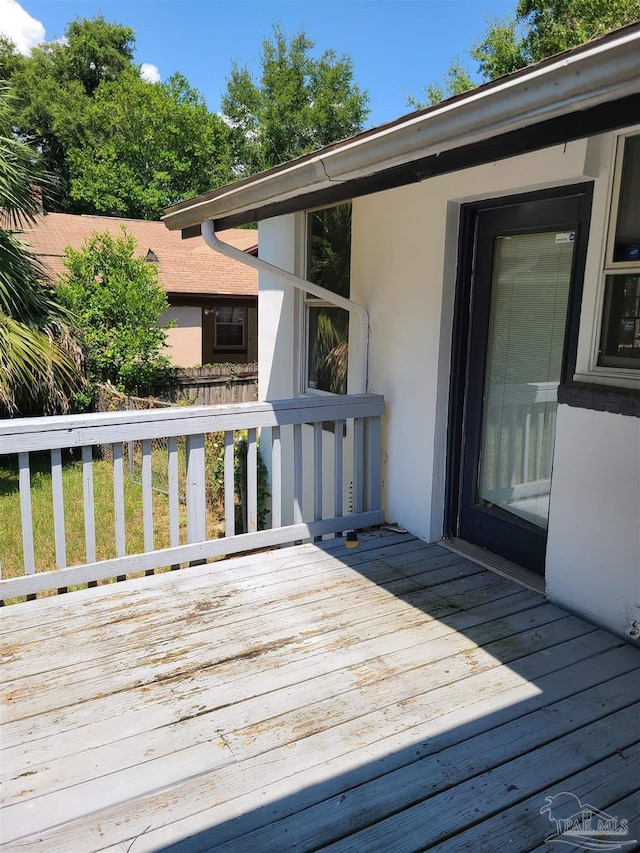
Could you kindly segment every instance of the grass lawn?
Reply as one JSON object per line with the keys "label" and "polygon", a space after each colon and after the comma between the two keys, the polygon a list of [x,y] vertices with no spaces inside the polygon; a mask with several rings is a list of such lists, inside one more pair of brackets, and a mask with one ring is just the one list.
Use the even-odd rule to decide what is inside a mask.
{"label": "grass lawn", "polygon": [[[17,458],[5,459],[0,471],[0,558],[3,578],[17,577],[24,574]],[[31,455],[31,491],[36,569],[40,571],[56,570],[51,479],[49,454],[35,454]],[[67,566],[85,563],[84,515],[83,510],[82,465],[78,459],[66,459],[63,468],[63,481],[67,559]],[[93,464],[96,541],[97,560],[103,560],[116,556],[115,541],[112,463],[106,460],[96,459]],[[124,484],[126,552],[131,554],[144,552],[143,539],[142,487],[126,474]],[[169,547],[169,513],[167,496],[154,491],[153,498],[154,537],[156,548]],[[211,538],[221,535],[223,528],[219,508],[208,507],[207,529]],[[181,543],[186,541],[186,507],[181,503]]]}

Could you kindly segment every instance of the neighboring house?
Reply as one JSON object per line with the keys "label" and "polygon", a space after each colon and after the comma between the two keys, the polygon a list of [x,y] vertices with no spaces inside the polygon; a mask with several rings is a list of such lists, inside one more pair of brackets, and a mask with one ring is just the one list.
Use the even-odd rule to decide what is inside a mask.
{"label": "neighboring house", "polygon": [[[299,277],[325,286],[329,292],[306,296],[266,268],[260,277],[259,381],[261,400],[337,392],[384,394],[388,407],[383,423],[383,482],[386,515],[426,541],[452,536],[476,546],[490,564],[495,554],[545,576],[547,596],[629,638],[640,633],[640,25],[633,25],[472,91],[169,209],[164,223],[190,237],[209,221],[217,231],[259,220],[260,258]],[[350,317],[336,304],[335,294],[353,300]],[[349,357],[347,382],[342,379],[347,338]],[[327,240],[333,246],[333,275],[327,260]],[[369,321],[358,320],[357,305],[365,307]],[[324,457],[330,480],[331,452]]]}
{"label": "neighboring house", "polygon": [[[151,263],[157,264],[159,281],[165,290],[171,307],[161,317],[162,323],[175,319],[175,326],[168,331],[168,349],[175,366],[186,367],[217,362],[251,362],[257,360],[257,305],[258,277],[255,271],[226,258],[193,241],[184,241],[179,234],[168,232],[161,222],[94,216],[82,216],[58,213],[46,213],[39,217],[35,225],[26,230],[25,236],[35,254],[39,256],[54,280],[65,272],[63,257],[66,247],[81,248],[84,241],[96,232],[118,235],[122,226],[136,239],[139,253]],[[241,251],[257,254],[258,232],[250,229],[230,229],[224,238]]]}

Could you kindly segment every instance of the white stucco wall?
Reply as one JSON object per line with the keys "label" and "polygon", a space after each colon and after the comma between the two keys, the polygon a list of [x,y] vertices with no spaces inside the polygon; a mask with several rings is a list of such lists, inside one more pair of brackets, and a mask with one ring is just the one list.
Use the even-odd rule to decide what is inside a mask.
{"label": "white stucco wall", "polygon": [[173,328],[169,329],[167,335],[167,350],[172,359],[173,366],[181,367],[192,367],[202,363],[202,311],[201,307],[183,306],[172,306],[161,315],[159,322],[161,325],[175,319],[176,324]]}
{"label": "white stucco wall", "polygon": [[[459,207],[466,202],[594,180],[594,199],[580,327],[578,374],[586,379],[593,364],[594,335],[601,309],[602,263],[614,141],[613,133],[587,141],[582,140],[353,200],[351,298],[368,308],[370,319],[368,391],[384,394],[389,409],[383,425],[383,465],[384,503],[388,519],[396,521],[424,540],[437,540],[443,532],[452,318],[457,262]],[[547,578],[550,596],[621,633],[627,632],[640,596],[640,433],[637,419],[560,407],[553,479]],[[299,394],[297,337],[299,317],[293,294],[263,276],[260,286],[260,386],[263,399]],[[293,271],[302,244],[299,222],[291,215],[260,224],[261,256]]]}
{"label": "white stucco wall", "polygon": [[602,412],[597,412],[560,405],[558,411],[546,571],[547,592],[550,598],[624,634],[634,631],[633,622],[637,623],[636,638],[640,632],[640,419]]}
{"label": "white stucco wall", "polygon": [[459,208],[463,202],[535,190],[550,186],[584,180],[587,143],[582,141],[471,169],[353,200],[352,298],[368,307],[370,318],[369,391],[384,394],[389,407],[384,427],[385,454],[383,458],[386,505],[389,518],[402,524],[419,537],[433,541],[443,534],[445,472],[452,317],[456,274]]}

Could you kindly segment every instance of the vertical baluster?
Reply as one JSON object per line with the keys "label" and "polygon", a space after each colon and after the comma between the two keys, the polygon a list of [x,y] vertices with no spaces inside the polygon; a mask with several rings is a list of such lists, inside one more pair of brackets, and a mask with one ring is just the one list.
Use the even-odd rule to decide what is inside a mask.
{"label": "vertical baluster", "polygon": [[367,419],[365,432],[366,442],[366,510],[377,510],[381,508],[382,504],[381,438],[381,416],[375,416]]}
{"label": "vertical baluster", "polygon": [[[51,475],[55,549],[56,555],[56,568],[61,569],[67,566],[65,529],[64,498],[62,480],[62,457],[60,448],[50,450],[51,466]],[[58,594],[63,594],[67,592],[67,587],[58,587]]]}
{"label": "vertical baluster", "polygon": [[[323,453],[323,437],[322,422],[316,422],[313,426],[314,452],[313,454],[314,466],[314,519],[317,521],[323,519],[323,482],[322,471],[323,463],[322,459]],[[322,537],[315,537],[315,541],[320,541]]]}
{"label": "vertical baluster", "polygon": [[273,528],[278,528],[282,526],[281,505],[282,507],[282,466],[280,426],[274,426],[271,431],[271,499],[271,519]]}
{"label": "vertical baluster", "polygon": [[56,557],[56,567],[59,569],[65,568],[67,564],[66,549],[65,526],[64,500],[62,478],[62,456],[60,448],[51,449],[52,496],[53,500],[54,528],[55,547]]}
{"label": "vertical baluster", "polygon": [[508,464],[507,468],[508,474],[508,485],[512,490],[516,483],[516,468],[517,414],[517,405],[513,404],[509,408],[508,427],[509,431],[508,450]]}
{"label": "vertical baluster", "polygon": [[[178,457],[178,438],[174,436],[168,438],[168,493],[170,543],[171,547],[177,547],[180,543],[179,512],[179,480]],[[173,564],[170,569],[177,570],[180,568],[179,564]]]}
{"label": "vertical baluster", "polygon": [[322,422],[317,422],[313,424],[314,450],[314,520],[321,520],[323,517],[323,480],[322,476],[323,470],[323,437]]}
{"label": "vertical baluster", "polygon": [[529,459],[530,449],[531,413],[529,409],[526,413],[525,420],[523,446],[523,478],[522,482],[525,483],[529,482]]}
{"label": "vertical baluster", "polygon": [[354,418],[354,438],[353,485],[353,513],[361,513],[363,509],[364,483],[364,420],[361,418]]}
{"label": "vertical baluster", "polygon": [[303,464],[302,441],[302,424],[293,424],[293,438],[294,490],[294,524],[301,523],[303,519],[303,473],[302,468]]}
{"label": "vertical baluster", "polygon": [[[83,489],[83,503],[85,538],[85,559],[87,563],[96,562],[95,514],[92,456],[92,446],[83,446],[81,450]],[[97,586],[97,581],[90,581],[87,586],[92,587]]]}
{"label": "vertical baluster", "polygon": [[129,475],[132,480],[134,479],[135,471],[135,459],[134,459],[136,447],[135,448],[136,442],[132,441],[127,442],[127,455],[128,459]]}
{"label": "vertical baluster", "polygon": [[[115,539],[116,557],[124,557],[126,552],[124,481],[123,445],[120,441],[112,445],[113,467],[113,486]],[[126,580],[126,575],[117,575],[117,581],[122,581]]]}
{"label": "vertical baluster", "polygon": [[552,408],[548,413],[548,431],[546,469],[546,476],[549,480],[552,475],[554,448],[554,442],[556,422],[556,409]]}
{"label": "vertical baluster", "polygon": [[[345,427],[346,421],[337,419],[334,423],[334,517],[341,517],[343,514],[344,472],[344,439]],[[342,536],[343,531],[339,531],[335,534],[337,538]]]}
{"label": "vertical baluster", "polygon": [[225,516],[225,537],[233,537],[235,534],[235,501],[234,446],[234,431],[226,431],[224,435],[224,494]]}
{"label": "vertical baluster", "polygon": [[[142,481],[143,525],[144,550],[146,554],[154,550],[153,507],[152,474],[152,449],[150,440],[146,439],[141,443],[142,463],[141,477]],[[154,569],[145,570],[145,575],[149,576],[154,574]]]}
{"label": "vertical baluster", "polygon": [[[186,488],[187,500],[187,541],[191,543],[200,542],[206,540],[206,504],[204,434],[188,435],[186,444],[187,462],[187,484]],[[196,565],[204,561],[196,561]]]}
{"label": "vertical baluster", "polygon": [[253,532],[257,531],[257,445],[256,428],[248,429],[247,458],[247,528],[248,532]]}
{"label": "vertical baluster", "polygon": [[536,480],[540,480],[542,477],[542,464],[543,446],[545,422],[545,412],[543,407],[538,414],[538,421],[536,439],[536,458],[535,462]]}
{"label": "vertical baluster", "polygon": [[[33,529],[29,456],[29,452],[22,452],[18,454],[19,470],[19,483],[22,533],[24,570],[26,575],[35,574],[35,560],[33,536]],[[36,595],[28,595],[27,600],[34,600]]]}

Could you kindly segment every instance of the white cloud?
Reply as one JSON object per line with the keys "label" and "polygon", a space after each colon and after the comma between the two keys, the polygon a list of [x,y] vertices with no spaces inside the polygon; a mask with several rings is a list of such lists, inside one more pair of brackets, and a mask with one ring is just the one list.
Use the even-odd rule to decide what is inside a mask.
{"label": "white cloud", "polygon": [[140,70],[140,77],[148,83],[159,83],[161,78],[158,68],[154,65],[149,63],[142,63]]}
{"label": "white cloud", "polygon": [[16,0],[0,0],[0,34],[10,38],[16,45],[18,50],[21,54],[28,55],[33,47],[43,42],[45,38],[45,29],[41,22],[35,19],[26,12]]}

